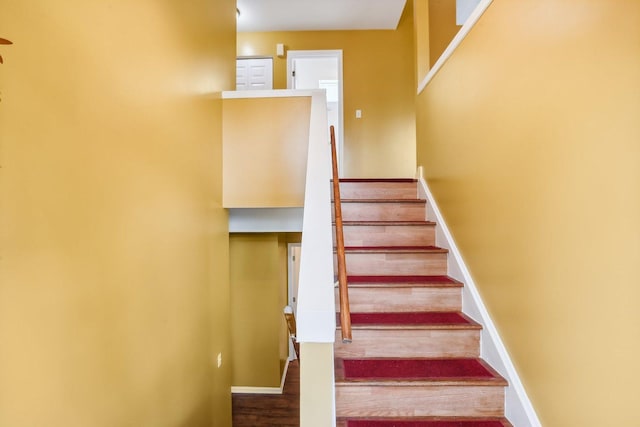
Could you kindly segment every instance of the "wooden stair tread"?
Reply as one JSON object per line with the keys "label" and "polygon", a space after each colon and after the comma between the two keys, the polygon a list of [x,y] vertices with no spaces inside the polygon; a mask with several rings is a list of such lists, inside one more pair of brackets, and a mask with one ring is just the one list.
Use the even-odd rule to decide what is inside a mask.
{"label": "wooden stair tread", "polygon": [[[425,204],[427,199],[410,198],[412,199],[349,199],[341,198],[341,203],[382,203],[415,204]],[[332,201],[333,204],[333,198]]]}
{"label": "wooden stair tread", "polygon": [[396,418],[386,417],[382,418],[369,417],[365,418],[338,418],[336,427],[513,427],[511,423],[505,418],[488,417],[489,418],[467,417],[414,417]]}
{"label": "wooden stair tread", "polygon": [[[344,220],[342,225],[357,226],[426,226],[434,226],[437,224],[432,221],[405,221],[397,220],[393,221],[389,220],[375,221],[350,221]],[[332,224],[335,226],[335,223]]]}
{"label": "wooden stair tread", "polygon": [[[351,323],[353,329],[424,329],[428,330],[437,329],[481,329],[481,325],[462,313],[453,311],[445,312],[424,311],[422,312],[379,312],[351,313]],[[339,312],[337,315],[337,327],[339,327]]]}
{"label": "wooden stair tread", "polygon": [[419,283],[457,284],[461,284],[462,283],[448,276],[438,275],[350,275],[348,278],[350,283],[384,283],[388,282],[412,284]]}
{"label": "wooden stair tread", "polygon": [[446,249],[434,246],[344,246],[345,252],[352,253],[379,253],[383,252],[400,253],[448,253],[448,249]]}
{"label": "wooden stair tread", "polygon": [[335,376],[336,384],[347,385],[357,385],[365,383],[369,385],[404,385],[408,386],[465,385],[505,386],[508,382],[480,358],[447,358],[443,359],[417,358],[406,359],[402,358],[372,358],[350,359],[335,358]]}
{"label": "wooden stair tread", "polygon": [[389,276],[381,275],[368,276],[362,275],[349,275],[347,279],[349,287],[463,287],[462,283],[448,276],[406,275],[408,276],[390,275]]}

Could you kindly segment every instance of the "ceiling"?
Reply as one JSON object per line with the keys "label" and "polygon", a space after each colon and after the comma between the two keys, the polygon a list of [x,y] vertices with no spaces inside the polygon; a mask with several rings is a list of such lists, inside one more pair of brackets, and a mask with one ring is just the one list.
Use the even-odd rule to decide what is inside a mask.
{"label": "ceiling", "polygon": [[271,31],[350,30],[396,29],[407,0],[237,0],[237,6],[240,12],[237,23],[238,32]]}

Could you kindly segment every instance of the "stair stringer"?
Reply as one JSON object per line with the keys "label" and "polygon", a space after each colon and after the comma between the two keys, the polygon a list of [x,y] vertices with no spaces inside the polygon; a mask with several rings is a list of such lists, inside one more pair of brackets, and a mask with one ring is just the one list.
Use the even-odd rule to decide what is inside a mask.
{"label": "stair stringer", "polygon": [[505,392],[505,415],[515,427],[541,427],[541,424],[508,353],[490,316],[483,302],[476,285],[448,228],[433,196],[419,168],[417,173],[418,185],[418,197],[427,200],[427,218],[436,222],[436,246],[449,250],[448,269],[449,276],[464,283],[463,292],[463,312],[472,318],[483,326],[481,334],[481,357],[502,375],[508,382]]}

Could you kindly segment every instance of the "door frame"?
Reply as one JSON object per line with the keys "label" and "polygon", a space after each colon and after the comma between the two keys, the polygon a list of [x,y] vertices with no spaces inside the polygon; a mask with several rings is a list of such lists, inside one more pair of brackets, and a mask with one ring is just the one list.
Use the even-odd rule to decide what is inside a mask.
{"label": "door frame", "polygon": [[[294,312],[295,317],[297,314],[297,292],[295,292],[295,277],[294,273],[296,270],[296,263],[299,271],[301,248],[301,243],[287,243],[287,259],[288,289],[287,294],[288,296],[287,301],[288,305],[292,307]],[[293,360],[296,359],[295,351],[291,339],[288,340],[289,346],[289,360]],[[298,252],[298,258],[295,257],[296,251]]]}
{"label": "door frame", "polygon": [[338,66],[338,107],[339,111],[338,118],[338,123],[339,129],[337,134],[338,142],[337,152],[338,160],[338,167],[341,177],[343,170],[343,155],[344,133],[344,113],[343,90],[343,50],[291,50],[287,51],[287,89],[294,89],[293,59],[310,58],[336,58]]}

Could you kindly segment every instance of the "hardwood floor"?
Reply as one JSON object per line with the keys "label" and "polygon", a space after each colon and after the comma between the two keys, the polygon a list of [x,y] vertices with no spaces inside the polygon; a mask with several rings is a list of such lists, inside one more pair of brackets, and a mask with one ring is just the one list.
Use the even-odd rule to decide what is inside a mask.
{"label": "hardwood floor", "polygon": [[232,394],[233,427],[299,427],[299,400],[300,390],[298,361],[294,360],[289,363],[283,394],[279,395],[253,394]]}

